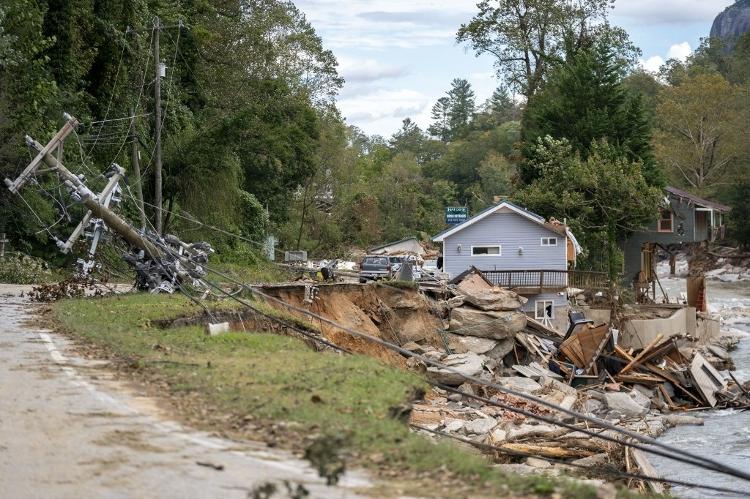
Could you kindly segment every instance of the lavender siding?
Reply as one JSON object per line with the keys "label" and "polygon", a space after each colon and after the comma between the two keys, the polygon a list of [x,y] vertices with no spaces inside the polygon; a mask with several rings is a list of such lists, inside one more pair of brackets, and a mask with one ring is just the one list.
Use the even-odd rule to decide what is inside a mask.
{"label": "lavender siding", "polygon": [[[454,277],[473,266],[481,270],[567,270],[567,243],[566,238],[510,210],[501,210],[469,226],[446,238],[443,243],[444,271]],[[493,246],[502,245],[502,256],[472,256],[471,246]],[[542,237],[558,237],[557,246],[541,246]],[[519,247],[523,247],[523,254],[519,255]],[[458,250],[458,245],[462,246],[460,254]]]}
{"label": "lavender siding", "polygon": [[[568,301],[567,297],[563,292],[562,294],[558,292],[559,293],[544,293],[532,296],[527,296],[528,302],[522,306],[522,311],[527,313],[534,317],[536,309],[536,301],[546,300],[547,301],[553,301],[555,309],[555,319],[557,319],[559,314],[557,308],[560,307],[564,307],[568,306]],[[563,313],[563,317],[565,317],[565,313]]]}

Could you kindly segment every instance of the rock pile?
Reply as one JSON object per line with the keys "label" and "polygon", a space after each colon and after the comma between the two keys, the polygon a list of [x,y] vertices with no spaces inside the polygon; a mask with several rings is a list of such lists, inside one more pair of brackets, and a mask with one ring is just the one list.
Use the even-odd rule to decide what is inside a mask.
{"label": "rock pile", "polygon": [[[467,376],[480,376],[485,365],[492,367],[498,365],[507,354],[512,351],[516,335],[526,327],[527,316],[520,310],[527,300],[512,291],[493,287],[477,274],[472,274],[458,285],[454,291],[456,296],[448,301],[449,314],[448,325],[443,334],[447,349],[452,353],[437,359]],[[458,386],[464,381],[461,377],[449,371],[432,367],[427,369],[427,375],[431,380],[447,385]]]}

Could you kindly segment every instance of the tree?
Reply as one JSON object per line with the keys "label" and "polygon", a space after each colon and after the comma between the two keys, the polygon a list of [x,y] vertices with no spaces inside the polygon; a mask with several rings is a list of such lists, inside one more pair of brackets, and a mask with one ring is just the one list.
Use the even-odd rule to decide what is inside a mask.
{"label": "tree", "polygon": [[[523,120],[522,138],[526,148],[525,156],[529,157],[529,148],[535,147],[539,138],[550,136],[556,139],[566,139],[574,150],[586,159],[594,142],[605,140],[631,161],[642,161],[645,178],[654,186],[662,183],[661,173],[653,158],[650,121],[644,109],[640,95],[628,92],[623,84],[624,68],[617,58],[612,48],[603,42],[595,42],[587,48],[569,52],[565,62],[556,66],[543,88],[528,103]],[[529,183],[539,174],[531,162],[521,168],[522,179]]]}
{"label": "tree", "polygon": [[408,152],[420,157],[426,138],[421,130],[409,117],[403,120],[401,129],[398,130],[389,141],[389,145],[393,152],[397,154],[403,152]]}
{"label": "tree", "polygon": [[620,44],[620,54],[629,59],[634,59],[637,51],[628,40],[623,31],[606,25],[607,11],[614,5],[614,0],[582,0],[574,3],[566,0],[483,0],[478,3],[479,13],[468,23],[462,25],[457,34],[457,41],[470,43],[477,54],[489,53],[494,56],[498,74],[506,80],[510,86],[529,98],[535,94],[542,84],[551,65],[561,58],[564,52],[564,36],[570,32],[576,35],[576,46],[589,37],[605,37]]}
{"label": "tree", "polygon": [[448,142],[465,134],[469,128],[476,111],[475,94],[468,80],[456,78],[451,83],[451,87],[446,96],[440,98],[432,108],[433,124],[429,127],[428,131],[432,136],[437,137],[444,142]]}
{"label": "tree", "polygon": [[617,243],[634,231],[642,228],[652,221],[657,212],[661,194],[660,189],[649,186],[643,174],[641,162],[632,161],[604,140],[592,143],[588,157],[583,159],[566,139],[557,140],[548,136],[537,140],[532,160],[535,167],[541,171],[541,175],[532,183],[520,191],[514,198],[522,205],[544,216],[566,219],[584,247],[589,253],[588,264],[594,266],[601,264],[593,254],[600,248],[605,248],[606,264],[612,280],[616,279],[622,256]]}
{"label": "tree", "polygon": [[743,94],[740,88],[730,83],[718,73],[688,77],[680,85],[665,88],[657,111],[658,127],[655,140],[657,157],[668,168],[671,180],[689,188],[702,195],[712,194],[718,186],[729,180],[729,176],[747,150],[747,124],[749,119],[747,102],[741,101]]}
{"label": "tree", "polygon": [[450,136],[454,138],[466,132],[470,124],[476,109],[475,98],[475,94],[469,82],[464,79],[454,79],[451,84],[452,87],[448,94],[450,105],[448,116],[450,128]]}
{"label": "tree", "polygon": [[450,139],[450,121],[449,117],[450,111],[450,101],[449,97],[445,96],[438,99],[431,111],[431,115],[433,122],[428,129],[428,133],[433,136],[444,142],[448,142]]}

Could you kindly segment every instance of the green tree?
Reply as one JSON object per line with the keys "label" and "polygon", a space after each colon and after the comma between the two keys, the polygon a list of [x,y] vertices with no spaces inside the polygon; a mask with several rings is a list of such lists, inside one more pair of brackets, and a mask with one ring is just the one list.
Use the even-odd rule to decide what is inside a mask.
{"label": "green tree", "polygon": [[[515,199],[522,205],[546,217],[565,218],[588,253],[588,265],[595,267],[605,264],[611,278],[615,278],[623,258],[617,244],[632,232],[645,226],[652,221],[657,211],[661,193],[660,189],[649,186],[639,161],[632,161],[622,154],[619,148],[611,146],[605,140],[592,142],[589,154],[584,160],[566,139],[557,140],[549,136],[538,139],[533,156],[533,164],[541,173],[537,179],[517,193]],[[605,248],[606,262],[597,261],[596,250]]]}
{"label": "green tree", "polygon": [[428,129],[428,133],[433,136],[444,142],[448,142],[450,139],[450,101],[449,97],[445,96],[438,99],[438,101],[432,106],[431,115],[433,122]]}
{"label": "green tree", "polygon": [[389,146],[395,154],[405,152],[409,152],[420,157],[426,138],[422,131],[409,117],[403,120],[401,129],[398,130],[389,141]]}
{"label": "green tree", "polygon": [[718,73],[689,77],[677,86],[665,88],[657,111],[658,127],[655,140],[657,157],[667,168],[672,181],[689,188],[703,195],[713,194],[718,186],[734,177],[735,170],[746,158],[748,150],[746,126],[750,119],[746,97],[741,88],[730,83]]}
{"label": "green tree", "polygon": [[629,41],[623,30],[609,26],[606,22],[607,12],[614,5],[614,0],[585,0],[574,2],[563,0],[482,0],[477,4],[479,11],[469,23],[462,25],[457,34],[457,41],[469,43],[477,54],[489,54],[495,57],[495,64],[499,75],[505,79],[510,86],[529,98],[540,88],[553,64],[563,57],[565,50],[564,35],[571,33],[577,34],[574,46],[581,46],[586,39],[606,37],[611,43],[616,43],[623,58],[634,61],[638,52]]}
{"label": "green tree", "polygon": [[[603,42],[595,42],[587,48],[570,52],[565,62],[557,66],[542,89],[528,103],[523,120],[522,138],[526,146],[526,156],[529,157],[529,148],[536,146],[539,138],[550,136],[556,139],[567,139],[575,151],[586,159],[594,142],[604,140],[630,160],[643,162],[643,173],[650,184],[657,185],[663,182],[661,173],[653,158],[650,121],[644,109],[640,95],[629,92],[623,84],[625,69],[618,60],[612,48]],[[521,170],[522,178],[527,183],[532,181],[540,174],[533,161],[524,163]]]}
{"label": "green tree", "polygon": [[448,94],[450,105],[448,115],[450,134],[451,138],[458,137],[466,133],[470,125],[476,110],[475,95],[470,83],[464,79],[454,79],[451,84],[451,88]]}

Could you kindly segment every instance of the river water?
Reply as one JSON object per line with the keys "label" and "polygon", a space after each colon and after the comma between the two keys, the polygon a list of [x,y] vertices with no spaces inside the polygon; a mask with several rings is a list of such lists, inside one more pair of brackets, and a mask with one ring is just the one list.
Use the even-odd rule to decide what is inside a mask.
{"label": "river water", "polygon": [[[660,437],[660,441],[724,463],[745,471],[750,471],[750,411],[718,410],[694,414],[705,418],[705,426],[682,426],[670,430]],[[711,311],[720,314],[722,318],[722,331],[736,334],[742,337],[738,347],[732,354],[737,369],[734,374],[741,383],[750,379],[750,282],[727,283],[708,281],[708,298]],[[657,456],[650,455],[649,459],[660,474],[668,478],[746,491],[750,495],[750,482],[712,472]],[[730,494],[674,486],[670,493],[679,498],[732,497],[743,497]],[[670,296],[674,297],[684,290],[685,281],[681,279],[663,279],[662,283]]]}

